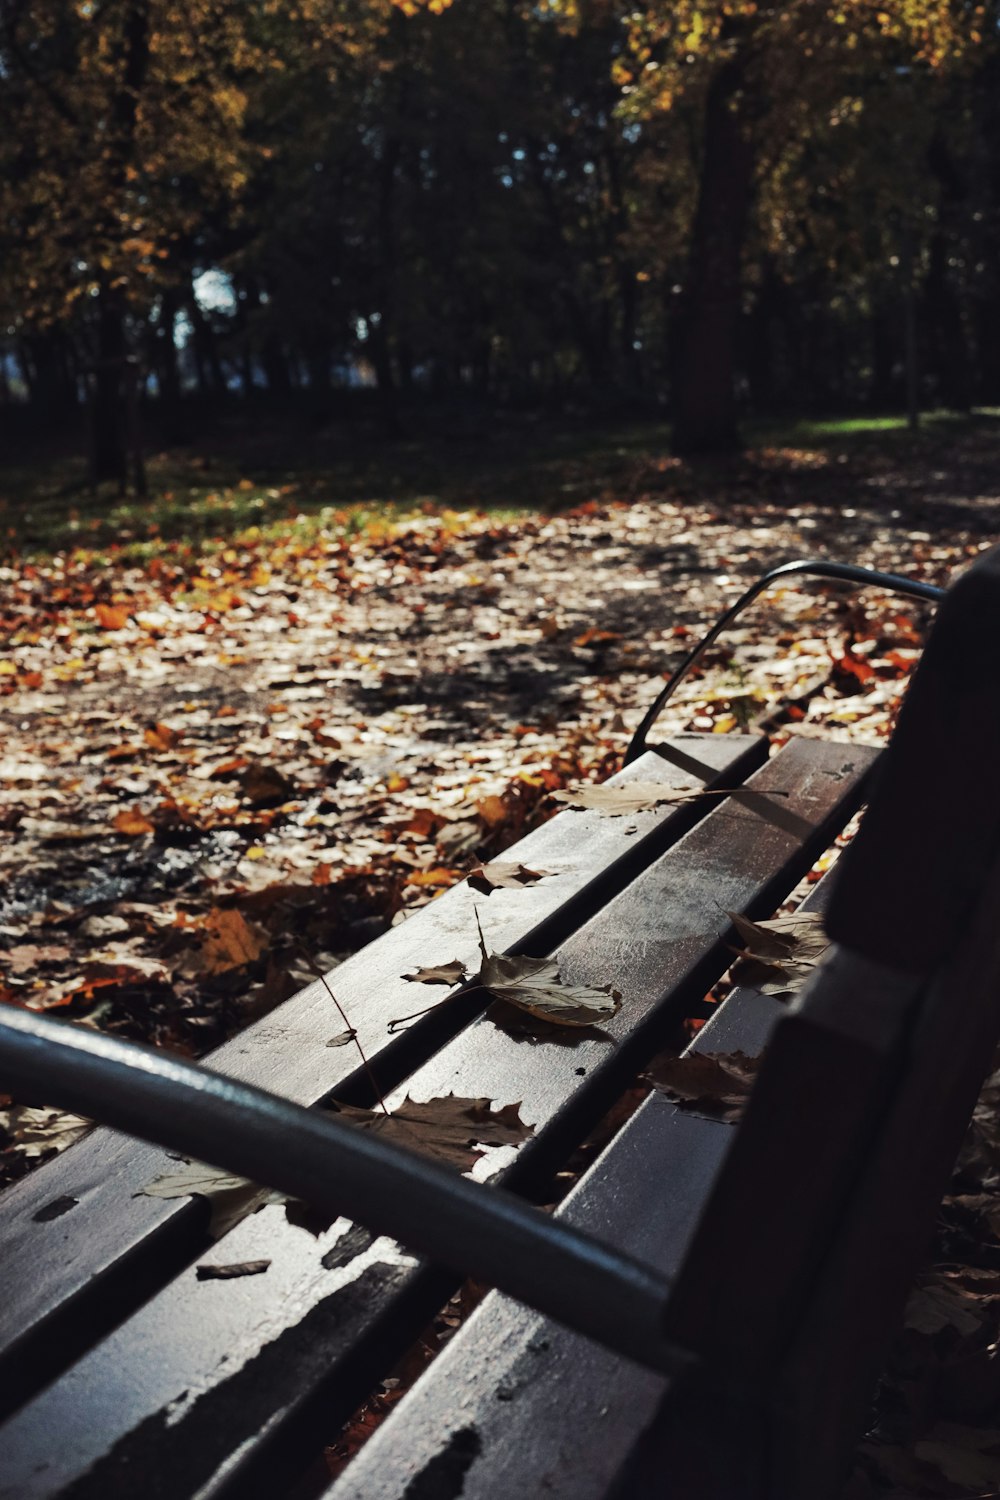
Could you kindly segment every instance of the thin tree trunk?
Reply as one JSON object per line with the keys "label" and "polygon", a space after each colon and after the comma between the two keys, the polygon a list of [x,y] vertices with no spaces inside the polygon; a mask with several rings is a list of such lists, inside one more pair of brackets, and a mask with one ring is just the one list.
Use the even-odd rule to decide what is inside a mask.
{"label": "thin tree trunk", "polygon": [[741,259],[753,189],[755,153],[749,127],[751,112],[746,94],[744,64],[738,57],[723,65],[710,83],[706,104],[703,157],[682,314],[676,387],[673,393],[674,416],[673,443],[675,451],[685,454],[716,453],[739,447],[735,385],[738,331],[741,311]]}
{"label": "thin tree trunk", "polygon": [[94,483],[114,480],[122,493],[127,488],[128,456],[125,378],[127,352],[124,310],[120,291],[102,285],[98,299],[97,355],[94,372],[92,428],[91,478]]}

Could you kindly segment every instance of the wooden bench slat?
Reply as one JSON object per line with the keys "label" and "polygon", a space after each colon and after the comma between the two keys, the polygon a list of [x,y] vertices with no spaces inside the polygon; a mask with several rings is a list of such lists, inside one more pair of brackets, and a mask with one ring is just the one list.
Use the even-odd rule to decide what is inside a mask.
{"label": "wooden bench slat", "polygon": [[[70,1484],[75,1497],[125,1495],[137,1472],[159,1475],[163,1493],[244,1494],[269,1472],[268,1465],[324,1411],[328,1425],[350,1410],[381,1359],[388,1361],[441,1300],[444,1281],[436,1270],[400,1268],[399,1254],[382,1240],[343,1265],[322,1269],[322,1258],[349,1232],[343,1223],[317,1244],[267,1210],[240,1225],[214,1253],[232,1261],[271,1257],[267,1275],[227,1283],[198,1283],[189,1270],[0,1430],[1,1495],[30,1500]],[[651,1026],[657,1004],[692,978],[724,968],[725,908],[775,903],[855,806],[875,753],[799,740],[759,771],[747,791],[727,800],[560,949],[560,962],[572,978],[618,983],[626,1000],[614,1025],[619,1045],[591,1038],[569,1047],[515,1040],[485,1017],[408,1080],[414,1097],[431,1097],[454,1080],[465,1094],[478,1089],[502,1103],[522,1098],[524,1115],[540,1127],[523,1156],[551,1162],[559,1125],[573,1112],[576,1130],[602,1105],[604,1077],[629,1065],[629,1039],[639,1025]],[[619,978],[625,925],[630,923],[643,958]],[[362,1277],[385,1295],[368,1318],[357,1310]],[[264,1429],[252,1396],[263,1388],[278,1416]],[[226,1462],[231,1447],[240,1449],[238,1470]],[[59,1453],[53,1453],[52,1431],[62,1434]]]}
{"label": "wooden bench slat", "polygon": [[[161,1151],[99,1128],[58,1159],[5,1192],[0,1241],[6,1295],[0,1302],[0,1415],[10,1410],[131,1309],[204,1243],[205,1207],[190,1200],[159,1200],[134,1194],[171,1164]],[[478,967],[473,905],[479,909],[489,944],[499,950],[546,952],[709,811],[713,799],[703,799],[622,818],[605,819],[595,812],[562,812],[514,846],[506,857],[555,872],[530,891],[497,890],[486,900],[462,883],[333,971],[336,994],[389,1089],[452,1031],[474,1018],[488,1001],[481,993],[393,1038],[386,1022],[415,1008],[414,997],[440,998],[448,991],[412,985],[400,977],[438,950],[444,962],[457,956]],[[310,1106],[358,1081],[357,1052],[352,1048],[326,1049],[325,1042],[344,1028],[324,985],[316,982],[210,1055],[212,1066]],[[766,754],[766,743],[757,738],[682,734],[611,780],[616,785],[635,780],[685,787],[738,785]],[[46,1212],[57,1200],[74,1206],[54,1218]]]}
{"label": "wooden bench slat", "polygon": [[[406,1399],[406,1405],[392,1414],[325,1495],[323,1500],[398,1500],[435,1470],[444,1452],[462,1481],[461,1500],[492,1500],[501,1493],[542,1493],[567,1500],[602,1500],[615,1483],[623,1484],[638,1437],[654,1418],[670,1382],[494,1292],[487,1298]],[[734,1136],[732,1126],[685,1112],[655,1093],[646,1100],[559,1209],[559,1215],[636,1254],[669,1275],[677,1272]],[[739,1051],[757,1057],[785,1008],[781,1001],[744,988],[733,993],[688,1047],[687,1054]],[[807,904],[814,910],[823,898],[816,892]]]}

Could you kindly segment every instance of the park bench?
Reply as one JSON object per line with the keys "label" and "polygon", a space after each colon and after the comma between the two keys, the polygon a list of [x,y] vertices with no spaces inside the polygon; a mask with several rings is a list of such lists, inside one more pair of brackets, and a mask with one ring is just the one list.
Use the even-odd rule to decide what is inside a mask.
{"label": "park bench", "polygon": [[[794,737],[771,757],[762,736],[680,735],[640,754],[614,780],[718,791],[619,817],[566,810],[518,843],[508,857],[553,874],[529,887],[479,894],[466,881],[341,965],[331,979],[371,1066],[363,1069],[352,1046],[326,1046],[344,1024],[318,981],[211,1055],[205,1069],[22,1011],[0,1019],[2,1086],[108,1121],[0,1199],[0,1498],[231,1497],[414,1500],[533,1495],[819,1500],[836,1495],[1000,1029],[1000,672],[1000,549],[978,562],[946,595],[888,751]],[[551,1216],[552,1177],[731,962],[729,910],[767,919],[869,796],[860,834],[809,903],[825,907],[835,952],[792,1008],[755,989],[736,990],[695,1037],[692,1053],[766,1053],[739,1126],[683,1109],[652,1091]],[[401,1030],[389,1024],[414,1008],[410,969],[453,959],[478,967],[477,915],[491,951],[556,955],[568,981],[616,987],[623,1004],[599,1029],[526,1038],[476,983]],[[452,1093],[519,1105],[534,1133],[488,1153],[474,1171],[501,1191],[420,1160],[307,1105],[372,1103],[373,1076],[389,1107]],[[319,1453],[466,1276],[495,1286],[336,1482],[323,1481]],[[317,1236],[268,1205],[210,1244],[204,1200],[147,1197],[140,1190],[177,1163],[163,1147],[212,1161],[343,1216]],[[262,1261],[265,1274],[203,1280],[197,1268]]]}

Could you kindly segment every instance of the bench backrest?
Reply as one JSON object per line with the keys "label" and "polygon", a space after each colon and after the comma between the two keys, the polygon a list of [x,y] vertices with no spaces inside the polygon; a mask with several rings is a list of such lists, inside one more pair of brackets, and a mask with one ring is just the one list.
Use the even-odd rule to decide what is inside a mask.
{"label": "bench backrest", "polygon": [[[814,1500],[837,1493],[887,1345],[930,1235],[935,1212],[1000,1033],[1000,597],[1000,550],[993,550],[947,593],[904,706],[859,833],[842,861],[828,911],[827,929],[839,947],[832,963],[776,1028],[738,1135],[671,1295],[668,1323],[671,1336],[706,1359],[704,1381],[723,1395],[713,1408],[717,1451],[728,1402],[732,1468],[714,1458],[719,1495],[740,1474],[743,1494]],[[748,1441],[748,1431],[766,1432],[770,1441]]]}

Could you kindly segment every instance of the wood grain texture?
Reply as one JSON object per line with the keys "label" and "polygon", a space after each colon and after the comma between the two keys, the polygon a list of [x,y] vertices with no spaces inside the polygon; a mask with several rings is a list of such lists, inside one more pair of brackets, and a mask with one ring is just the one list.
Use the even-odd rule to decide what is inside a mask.
{"label": "wood grain texture", "polygon": [[[463,1487],[428,1492],[470,1500],[492,1500],[499,1494],[543,1494],[566,1500],[601,1500],[613,1494],[633,1500],[640,1494],[640,1440],[670,1394],[668,1381],[492,1292],[407,1398],[377,1432],[323,1500],[403,1500],[412,1484],[414,1494],[449,1454]],[[557,1212],[674,1275],[682,1264],[699,1219],[736,1135],[733,1126],[687,1113],[653,1093],[617,1136]],[[753,989],[736,990],[691,1043],[687,1053],[760,1053],[786,1005]],[[668,1466],[671,1494],[693,1500],[700,1481],[685,1491],[675,1455]],[[811,896],[806,909],[821,909],[828,887],[825,882]]]}
{"label": "wood grain texture", "polygon": [[[0,1262],[4,1267],[5,1295],[0,1301],[0,1414],[9,1410],[131,1309],[205,1243],[205,1205],[189,1200],[159,1200],[135,1194],[172,1164],[162,1151],[100,1128],[50,1164],[6,1191],[0,1221]],[[462,883],[335,970],[336,993],[388,1088],[487,1005],[482,993],[394,1038],[387,1032],[387,1022],[449,992],[408,984],[401,975],[425,962],[460,958],[477,967],[477,942],[473,909],[478,910],[491,948],[546,953],[708,811],[712,798],[620,818],[570,811],[559,814],[513,847],[511,858],[555,873],[526,891],[498,890],[485,899]],[[210,1055],[211,1066],[309,1105],[358,1083],[358,1056],[354,1047],[330,1049],[324,1044],[344,1027],[323,983],[316,982]],[[683,735],[611,780],[614,785],[640,779],[685,788],[738,784],[766,754],[766,744],[756,738]],[[73,1209],[53,1219],[45,1215],[50,1204],[72,1199]]]}
{"label": "wood grain texture", "polygon": [[[351,1322],[325,1342],[322,1370],[298,1360],[275,1361],[272,1346],[311,1318],[370,1267],[393,1266],[396,1252],[382,1240],[338,1266],[337,1243],[351,1231],[342,1223],[317,1243],[285,1225],[275,1234],[276,1211],[268,1210],[236,1228],[219,1249],[227,1262],[271,1257],[268,1274],[243,1280],[198,1282],[190,1268],[0,1431],[0,1494],[23,1500],[58,1493],[87,1497],[126,1495],[137,1471],[157,1475],[155,1495],[181,1496],[200,1452],[199,1494],[240,1495],[260,1490],[287,1451],[303,1459],[302,1441],[321,1410],[330,1425],[362,1394],[358,1376],[381,1357],[387,1365],[443,1295],[440,1277],[423,1266],[408,1272],[395,1289],[395,1304],[375,1307],[370,1325]],[[780,898],[856,804],[873,754],[803,740],[790,746],[641,875],[558,951],[568,977],[595,984],[614,979],[625,999],[611,1035],[589,1037],[576,1043],[515,1039],[488,1013],[409,1078],[405,1090],[424,1099],[451,1087],[490,1095],[498,1104],[521,1099],[522,1113],[538,1127],[523,1160],[550,1165],[604,1107],[606,1092],[623,1084],[672,999],[694,983],[696,994],[727,964],[725,906],[757,909]],[[266,1371],[271,1400],[282,1415],[262,1431],[258,1413],[244,1408],[239,1392],[253,1370]],[[209,1409],[239,1460],[238,1469],[185,1437],[200,1430]],[[510,1184],[533,1175],[515,1165],[504,1148],[491,1154],[483,1174],[503,1173]],[[54,1429],[71,1433],[74,1441],[52,1456],[49,1436]],[[43,1454],[48,1468],[38,1477],[36,1466]]]}

